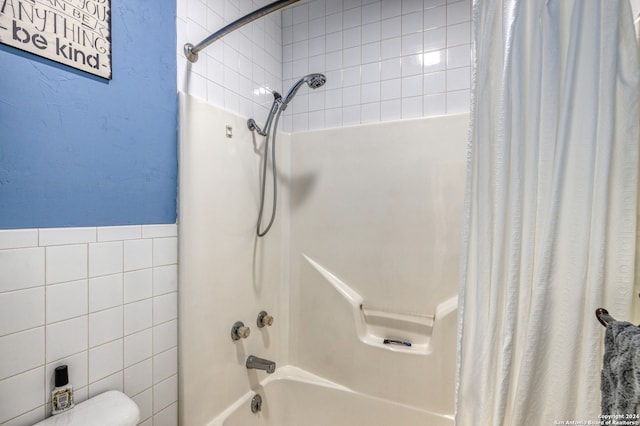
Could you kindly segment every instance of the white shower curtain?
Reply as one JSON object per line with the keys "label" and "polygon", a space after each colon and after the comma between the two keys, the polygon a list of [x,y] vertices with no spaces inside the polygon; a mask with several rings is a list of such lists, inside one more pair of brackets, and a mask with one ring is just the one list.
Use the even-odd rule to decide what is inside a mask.
{"label": "white shower curtain", "polygon": [[522,425],[553,425],[555,421],[598,419],[603,328],[594,317],[595,308],[606,307],[615,318],[627,319],[630,313],[634,264],[638,178],[638,57],[629,0],[475,0],[473,6],[474,32],[474,62],[471,124],[460,288],[458,367],[456,390],[456,422],[457,426]]}

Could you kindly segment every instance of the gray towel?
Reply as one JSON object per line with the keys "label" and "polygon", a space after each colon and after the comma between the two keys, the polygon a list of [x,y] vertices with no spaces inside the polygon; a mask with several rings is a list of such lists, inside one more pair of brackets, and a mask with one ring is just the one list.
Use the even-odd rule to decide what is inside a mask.
{"label": "gray towel", "polygon": [[640,414],[640,328],[626,322],[614,321],[607,325],[605,336],[605,348],[601,378],[601,409],[603,415],[623,414]]}

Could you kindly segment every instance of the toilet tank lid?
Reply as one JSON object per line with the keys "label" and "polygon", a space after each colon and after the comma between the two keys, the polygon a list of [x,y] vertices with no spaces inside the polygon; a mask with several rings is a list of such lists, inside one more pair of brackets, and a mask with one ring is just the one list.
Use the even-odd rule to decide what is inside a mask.
{"label": "toilet tank lid", "polygon": [[117,391],[107,391],[78,404],[70,410],[64,413],[50,417],[39,423],[33,426],[134,426],[138,423],[140,414],[138,406],[131,399],[121,392]]}

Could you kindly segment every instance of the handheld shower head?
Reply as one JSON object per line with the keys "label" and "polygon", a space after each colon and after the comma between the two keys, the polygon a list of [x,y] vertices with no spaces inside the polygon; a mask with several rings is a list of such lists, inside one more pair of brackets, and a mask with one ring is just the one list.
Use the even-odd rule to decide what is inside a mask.
{"label": "handheld shower head", "polygon": [[313,73],[315,74],[310,74],[302,78],[294,84],[282,102],[281,111],[283,111],[287,108],[288,104],[293,98],[302,85],[305,83],[312,89],[316,89],[322,86],[326,83],[326,79],[325,75],[318,73]]}

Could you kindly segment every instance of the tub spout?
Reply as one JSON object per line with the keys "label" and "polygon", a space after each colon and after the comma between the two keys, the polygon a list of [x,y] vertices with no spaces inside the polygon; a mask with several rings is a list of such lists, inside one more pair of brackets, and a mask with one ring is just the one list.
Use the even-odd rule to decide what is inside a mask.
{"label": "tub spout", "polygon": [[252,355],[249,355],[246,361],[246,369],[256,369],[263,370],[270,374],[274,372],[276,368],[275,362],[257,357]]}

